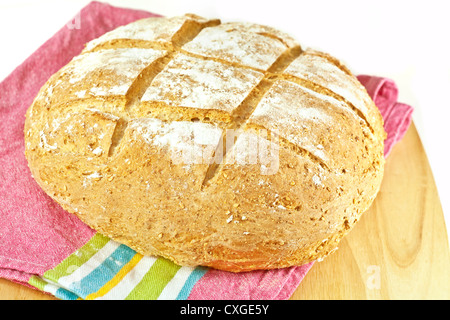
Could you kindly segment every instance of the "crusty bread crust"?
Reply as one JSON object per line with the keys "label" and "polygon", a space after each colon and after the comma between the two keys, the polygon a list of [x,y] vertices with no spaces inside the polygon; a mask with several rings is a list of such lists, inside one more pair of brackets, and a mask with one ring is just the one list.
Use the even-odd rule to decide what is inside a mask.
{"label": "crusty bread crust", "polygon": [[343,64],[326,53],[302,49],[295,39],[273,28],[247,23],[223,23],[191,15],[181,17],[144,19],[116,29],[87,44],[83,52],[50,78],[27,111],[25,127],[26,155],[32,174],[41,187],[64,208],[98,231],[146,255],[163,256],[181,265],[201,265],[236,272],[287,267],[322,259],[337,248],[339,242],[371,204],[379,191],[384,167],[383,147],[385,136],[381,115],[364,88]]}

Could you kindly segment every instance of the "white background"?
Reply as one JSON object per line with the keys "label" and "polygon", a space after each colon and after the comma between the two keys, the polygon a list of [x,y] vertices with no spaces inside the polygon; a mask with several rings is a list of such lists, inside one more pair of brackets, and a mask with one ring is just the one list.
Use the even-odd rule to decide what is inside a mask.
{"label": "white background", "polygon": [[[141,9],[168,16],[192,13],[211,18],[219,18],[223,21],[240,20],[269,25],[290,33],[304,46],[326,51],[340,59],[356,74],[362,73],[388,77],[396,81],[400,91],[399,100],[415,107],[413,119],[418,130],[428,156],[439,191],[448,230],[450,223],[450,172],[448,164],[449,130],[450,100],[448,96],[450,89],[450,2],[444,0],[410,1],[397,0],[357,1],[344,0],[336,1],[299,1],[276,0],[271,1],[219,0],[129,0],[125,1],[105,1],[113,5]],[[58,30],[74,17],[77,12],[89,2],[81,0],[0,0],[0,30],[1,38],[0,81]]]}

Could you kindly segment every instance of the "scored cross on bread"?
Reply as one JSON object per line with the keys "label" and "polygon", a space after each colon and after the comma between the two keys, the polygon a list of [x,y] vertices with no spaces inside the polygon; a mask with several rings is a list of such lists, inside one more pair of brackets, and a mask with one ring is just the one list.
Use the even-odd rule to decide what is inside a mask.
{"label": "scored cross on bread", "polygon": [[385,136],[381,115],[364,88],[343,64],[328,54],[303,48],[292,37],[271,27],[239,22],[222,23],[192,15],[170,18],[147,18],[118,28],[88,43],[82,53],[51,77],[41,90],[28,111],[25,127],[26,155],[32,174],[41,187],[66,210],[75,214],[92,228],[146,255],[161,255],[181,265],[202,265],[235,272],[293,266],[320,259],[336,249],[338,243],[370,205],[378,192],[383,174],[383,143]]}

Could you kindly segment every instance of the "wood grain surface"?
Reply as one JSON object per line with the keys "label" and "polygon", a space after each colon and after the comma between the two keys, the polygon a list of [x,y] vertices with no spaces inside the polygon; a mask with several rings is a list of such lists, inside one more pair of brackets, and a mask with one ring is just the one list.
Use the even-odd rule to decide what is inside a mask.
{"label": "wood grain surface", "polygon": [[[443,214],[432,173],[420,139],[413,123],[401,142],[395,146],[386,163],[385,175],[380,192],[370,210],[366,212],[347,237],[342,240],[338,250],[321,262],[316,262],[290,299],[450,299],[450,252]],[[21,300],[56,299],[51,296],[5,279],[0,279],[0,299]]]}
{"label": "wood grain surface", "polygon": [[450,259],[449,246],[443,214],[433,176],[421,141],[413,124],[401,142],[394,147],[386,162],[384,177],[380,192],[372,206],[361,218],[347,237],[342,240],[337,251],[323,261],[314,265],[290,299],[446,299],[450,299]]}

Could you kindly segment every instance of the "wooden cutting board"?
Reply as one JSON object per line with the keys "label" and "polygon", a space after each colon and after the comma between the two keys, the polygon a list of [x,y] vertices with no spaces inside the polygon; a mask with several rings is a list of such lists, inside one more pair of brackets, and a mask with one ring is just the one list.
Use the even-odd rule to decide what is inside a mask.
{"label": "wooden cutting board", "polygon": [[[381,190],[370,210],[365,213],[347,237],[342,240],[337,251],[321,262],[316,262],[290,299],[450,299],[450,253],[443,213],[430,167],[415,126],[413,123],[402,141],[395,146],[386,163],[385,174]],[[55,299],[54,297],[4,279],[0,279],[0,299]]]}
{"label": "wooden cutting board", "polygon": [[386,161],[385,174],[380,192],[372,206],[361,218],[352,231],[341,242],[337,251],[323,261],[314,265],[293,295],[291,299],[450,299],[450,261],[449,244],[442,210],[433,176],[423,146],[413,123],[405,136],[394,148]]}

